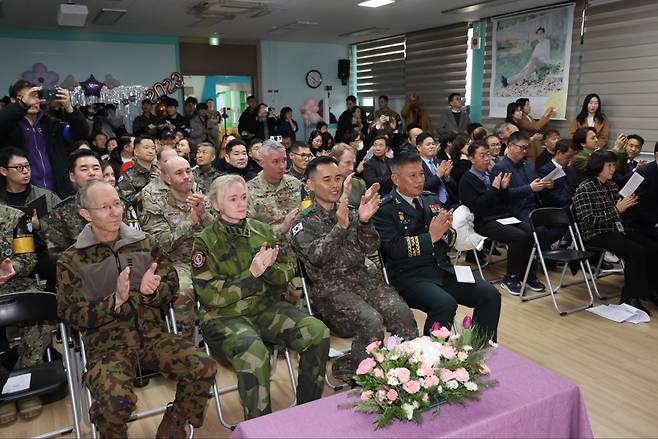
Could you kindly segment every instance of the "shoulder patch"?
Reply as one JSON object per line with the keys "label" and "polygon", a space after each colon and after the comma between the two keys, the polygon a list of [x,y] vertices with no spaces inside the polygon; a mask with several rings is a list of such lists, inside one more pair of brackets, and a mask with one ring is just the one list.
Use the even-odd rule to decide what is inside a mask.
{"label": "shoulder patch", "polygon": [[290,230],[292,230],[292,234],[293,236],[297,236],[304,228],[304,226],[303,222],[299,222]]}
{"label": "shoulder patch", "polygon": [[387,204],[394,200],[394,197],[391,195],[387,195],[387,196],[380,200],[380,206]]}
{"label": "shoulder patch", "polygon": [[193,253],[191,258],[192,266],[195,268],[200,268],[204,266],[206,262],[206,256],[202,251],[198,250]]}
{"label": "shoulder patch", "polygon": [[118,179],[117,182],[118,183],[122,182],[125,178],[125,174],[127,170],[125,171],[124,171]]}

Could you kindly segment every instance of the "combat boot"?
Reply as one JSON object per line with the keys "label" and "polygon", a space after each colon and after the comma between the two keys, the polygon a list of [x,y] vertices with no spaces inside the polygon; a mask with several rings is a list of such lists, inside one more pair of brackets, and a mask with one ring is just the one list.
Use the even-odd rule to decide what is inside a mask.
{"label": "combat boot", "polygon": [[13,422],[17,419],[16,405],[14,401],[3,403],[0,404],[0,426],[4,426]]}
{"label": "combat boot", "polygon": [[42,410],[42,404],[39,396],[18,400],[17,404],[19,413],[23,419],[30,419],[35,417],[41,414]]}
{"label": "combat boot", "polygon": [[188,431],[188,422],[186,418],[181,415],[176,411],[173,403],[169,403],[156,433],[156,439],[182,439],[187,438],[191,435]]}

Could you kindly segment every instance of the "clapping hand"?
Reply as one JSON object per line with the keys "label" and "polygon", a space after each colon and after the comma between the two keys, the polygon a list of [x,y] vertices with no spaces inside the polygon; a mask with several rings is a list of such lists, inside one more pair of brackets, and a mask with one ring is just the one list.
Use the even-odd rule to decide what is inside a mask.
{"label": "clapping hand", "polygon": [[161,280],[161,276],[155,274],[157,269],[157,263],[153,262],[149,268],[145,273],[142,278],[140,286],[140,293],[144,295],[152,295],[157,289],[159,285]]}
{"label": "clapping hand", "polygon": [[358,210],[359,217],[359,221],[364,223],[368,222],[377,211],[378,211],[381,198],[378,192],[380,187],[379,183],[374,183],[366,192],[362,197],[360,203]]}
{"label": "clapping hand", "polygon": [[9,258],[5,258],[0,265],[0,285],[3,285],[13,277],[14,277],[16,273],[11,260]]}
{"label": "clapping hand", "polygon": [[115,299],[115,310],[118,310],[121,306],[121,305],[127,301],[129,297],[130,287],[130,267],[128,266],[120,273],[117,279]]}
{"label": "clapping hand", "polygon": [[438,215],[432,218],[429,227],[429,232],[431,239],[433,243],[438,241],[450,230],[452,223],[453,210],[448,211],[441,209]]}
{"label": "clapping hand", "polygon": [[281,233],[284,234],[288,233],[292,225],[292,223],[296,217],[299,212],[299,208],[297,207],[288,212],[283,221],[281,225]]}
{"label": "clapping hand", "polygon": [[511,173],[502,173],[502,178],[500,183],[500,187],[503,191],[504,190],[508,189],[511,181],[512,175]]}
{"label": "clapping hand", "polygon": [[190,216],[190,224],[195,225],[206,219],[207,215],[205,208],[205,197],[200,194],[192,194],[186,198],[186,204],[191,207]]}
{"label": "clapping hand", "polygon": [[268,268],[274,264],[278,256],[278,247],[268,248],[267,243],[263,243],[260,249],[254,257],[250,266],[250,271],[253,276],[257,278],[261,276]]}
{"label": "clapping hand", "polygon": [[347,200],[351,196],[352,186],[352,181],[354,174],[355,173],[350,173],[345,179],[343,182],[343,188],[341,196],[341,200]]}
{"label": "clapping hand", "polygon": [[453,164],[452,160],[443,160],[436,168],[436,174],[439,178],[443,178],[445,176],[449,175],[451,171],[453,168]]}

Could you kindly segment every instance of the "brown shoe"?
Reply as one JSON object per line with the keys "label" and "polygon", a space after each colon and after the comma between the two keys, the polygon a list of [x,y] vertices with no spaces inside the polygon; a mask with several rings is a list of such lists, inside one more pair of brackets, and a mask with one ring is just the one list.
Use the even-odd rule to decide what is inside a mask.
{"label": "brown shoe", "polygon": [[188,421],[174,410],[174,403],[169,403],[156,433],[156,439],[183,439],[188,438],[191,436],[188,430]]}

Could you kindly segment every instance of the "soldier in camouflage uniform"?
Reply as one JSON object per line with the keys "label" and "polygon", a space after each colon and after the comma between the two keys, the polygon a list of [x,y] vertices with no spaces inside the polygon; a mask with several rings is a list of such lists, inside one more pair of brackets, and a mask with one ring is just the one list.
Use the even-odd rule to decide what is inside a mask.
{"label": "soldier in camouflage uniform", "polygon": [[270,412],[270,362],[267,344],[280,344],[299,352],[300,356],[297,392],[297,402],[301,404],[319,398],[323,388],[323,380],[329,347],[329,331],[323,323],[281,299],[281,295],[294,272],[293,266],[288,257],[275,246],[272,230],[267,224],[247,217],[247,199],[245,182],[240,176],[226,175],[216,180],[211,187],[210,198],[218,218],[213,225],[207,227],[195,241],[192,256],[192,277],[197,296],[202,306],[200,315],[202,334],[213,355],[228,358],[237,374],[239,394],[247,420]]}
{"label": "soldier in camouflage uniform", "polygon": [[367,355],[365,348],[371,342],[384,339],[384,328],[408,340],[418,337],[418,329],[412,312],[401,297],[379,277],[372,276],[368,273],[364,262],[366,255],[375,252],[379,245],[379,236],[370,221],[379,206],[378,184],[374,184],[361,199],[358,211],[348,207],[347,201],[350,193],[352,175],[348,176],[344,182],[336,160],[330,157],[317,157],[307,167],[308,188],[315,194],[314,204],[298,214],[291,231],[291,244],[304,264],[311,284],[312,302],[326,324],[342,337],[352,337],[351,352],[335,361],[332,368],[334,375],[347,381],[355,374],[357,366]]}
{"label": "soldier in camouflage uniform", "polygon": [[133,166],[124,171],[117,181],[117,186],[120,196],[132,201],[137,194],[149,183],[158,170],[153,161],[156,157],[156,147],[153,138],[147,136],[136,138],[134,142],[134,151]]}
{"label": "soldier in camouflage uniform", "polygon": [[[73,244],[87,222],[79,213],[80,206],[79,190],[92,180],[100,180],[102,176],[101,162],[97,155],[88,149],[80,149],[70,154],[70,169],[69,176],[76,190],[76,194],[61,201],[46,217],[48,227],[44,234],[46,240],[48,244],[49,253],[52,259],[56,260],[59,254]],[[124,222],[135,229],[140,229],[139,219],[136,211],[128,201],[124,199]]]}
{"label": "soldier in camouflage uniform", "polygon": [[206,196],[213,181],[220,176],[219,172],[212,166],[212,164],[216,157],[216,149],[214,145],[208,142],[202,142],[197,145],[196,160],[197,165],[192,169],[194,174],[194,179],[197,184],[197,190]]}
{"label": "soldier in camouflage uniform", "polygon": [[207,201],[202,194],[192,192],[194,178],[189,163],[183,157],[176,157],[168,160],[162,167],[161,177],[170,189],[156,204],[148,206],[142,215],[142,224],[143,230],[153,235],[160,245],[161,250],[170,257],[177,272],[179,281],[178,298],[175,304],[177,320],[179,321],[182,335],[186,337],[192,337],[196,319],[195,302],[190,270],[190,260],[194,238],[199,235],[202,230],[213,222],[213,216],[207,209]]}
{"label": "soldier in camouflage uniform", "polygon": [[[0,205],[0,250],[2,254],[2,262],[0,262],[0,295],[29,290],[33,291],[38,289],[33,273],[36,266],[36,255],[34,251],[34,239],[33,235],[25,236],[16,236],[15,230],[20,221],[26,221],[23,212],[8,206]],[[16,346],[18,358],[14,368],[18,369],[32,366],[41,363],[45,349],[51,344],[52,336],[55,326],[41,322],[36,324],[26,325],[19,329],[20,340]],[[19,411],[24,418],[31,418],[41,414],[41,403],[38,397],[18,401]],[[16,406],[14,401],[0,405],[0,425],[12,422],[16,419]],[[0,349],[7,348],[7,341],[4,327],[0,331],[0,345]]]}
{"label": "soldier in camouflage uniform", "polygon": [[188,422],[197,428],[202,425],[206,403],[216,370],[216,362],[190,342],[163,331],[163,323],[160,313],[161,308],[174,300],[178,285],[177,275],[169,259],[159,251],[157,242],[143,232],[131,228],[121,222],[123,206],[115,189],[105,182],[93,181],[83,188],[81,195],[82,205],[81,214],[89,221],[74,244],[60,256],[58,263],[58,314],[62,320],[81,333],[86,346],[87,368],[84,379],[94,398],[89,415],[99,430],[101,437],[127,437],[127,420],[135,408],[137,399],[133,391],[134,372],[138,364],[147,369],[159,370],[162,375],[178,382],[175,401],[168,407],[155,437],[185,437]]}
{"label": "soldier in camouflage uniform", "polygon": [[[162,198],[166,196],[169,188],[163,181],[160,175],[158,171],[158,175],[151,180],[135,197],[133,203],[141,219],[143,211],[149,206],[156,206],[160,203]],[[177,150],[166,146],[159,149],[157,155],[157,166],[159,170],[163,167],[164,163],[171,158],[178,157]]]}
{"label": "soldier in camouflage uniform", "polygon": [[247,183],[250,202],[248,216],[271,226],[276,240],[283,242],[287,238],[287,234],[300,206],[301,198],[301,182],[295,177],[285,174],[287,161],[285,148],[280,143],[273,140],[266,140],[260,148],[261,165],[263,169],[256,177]]}

